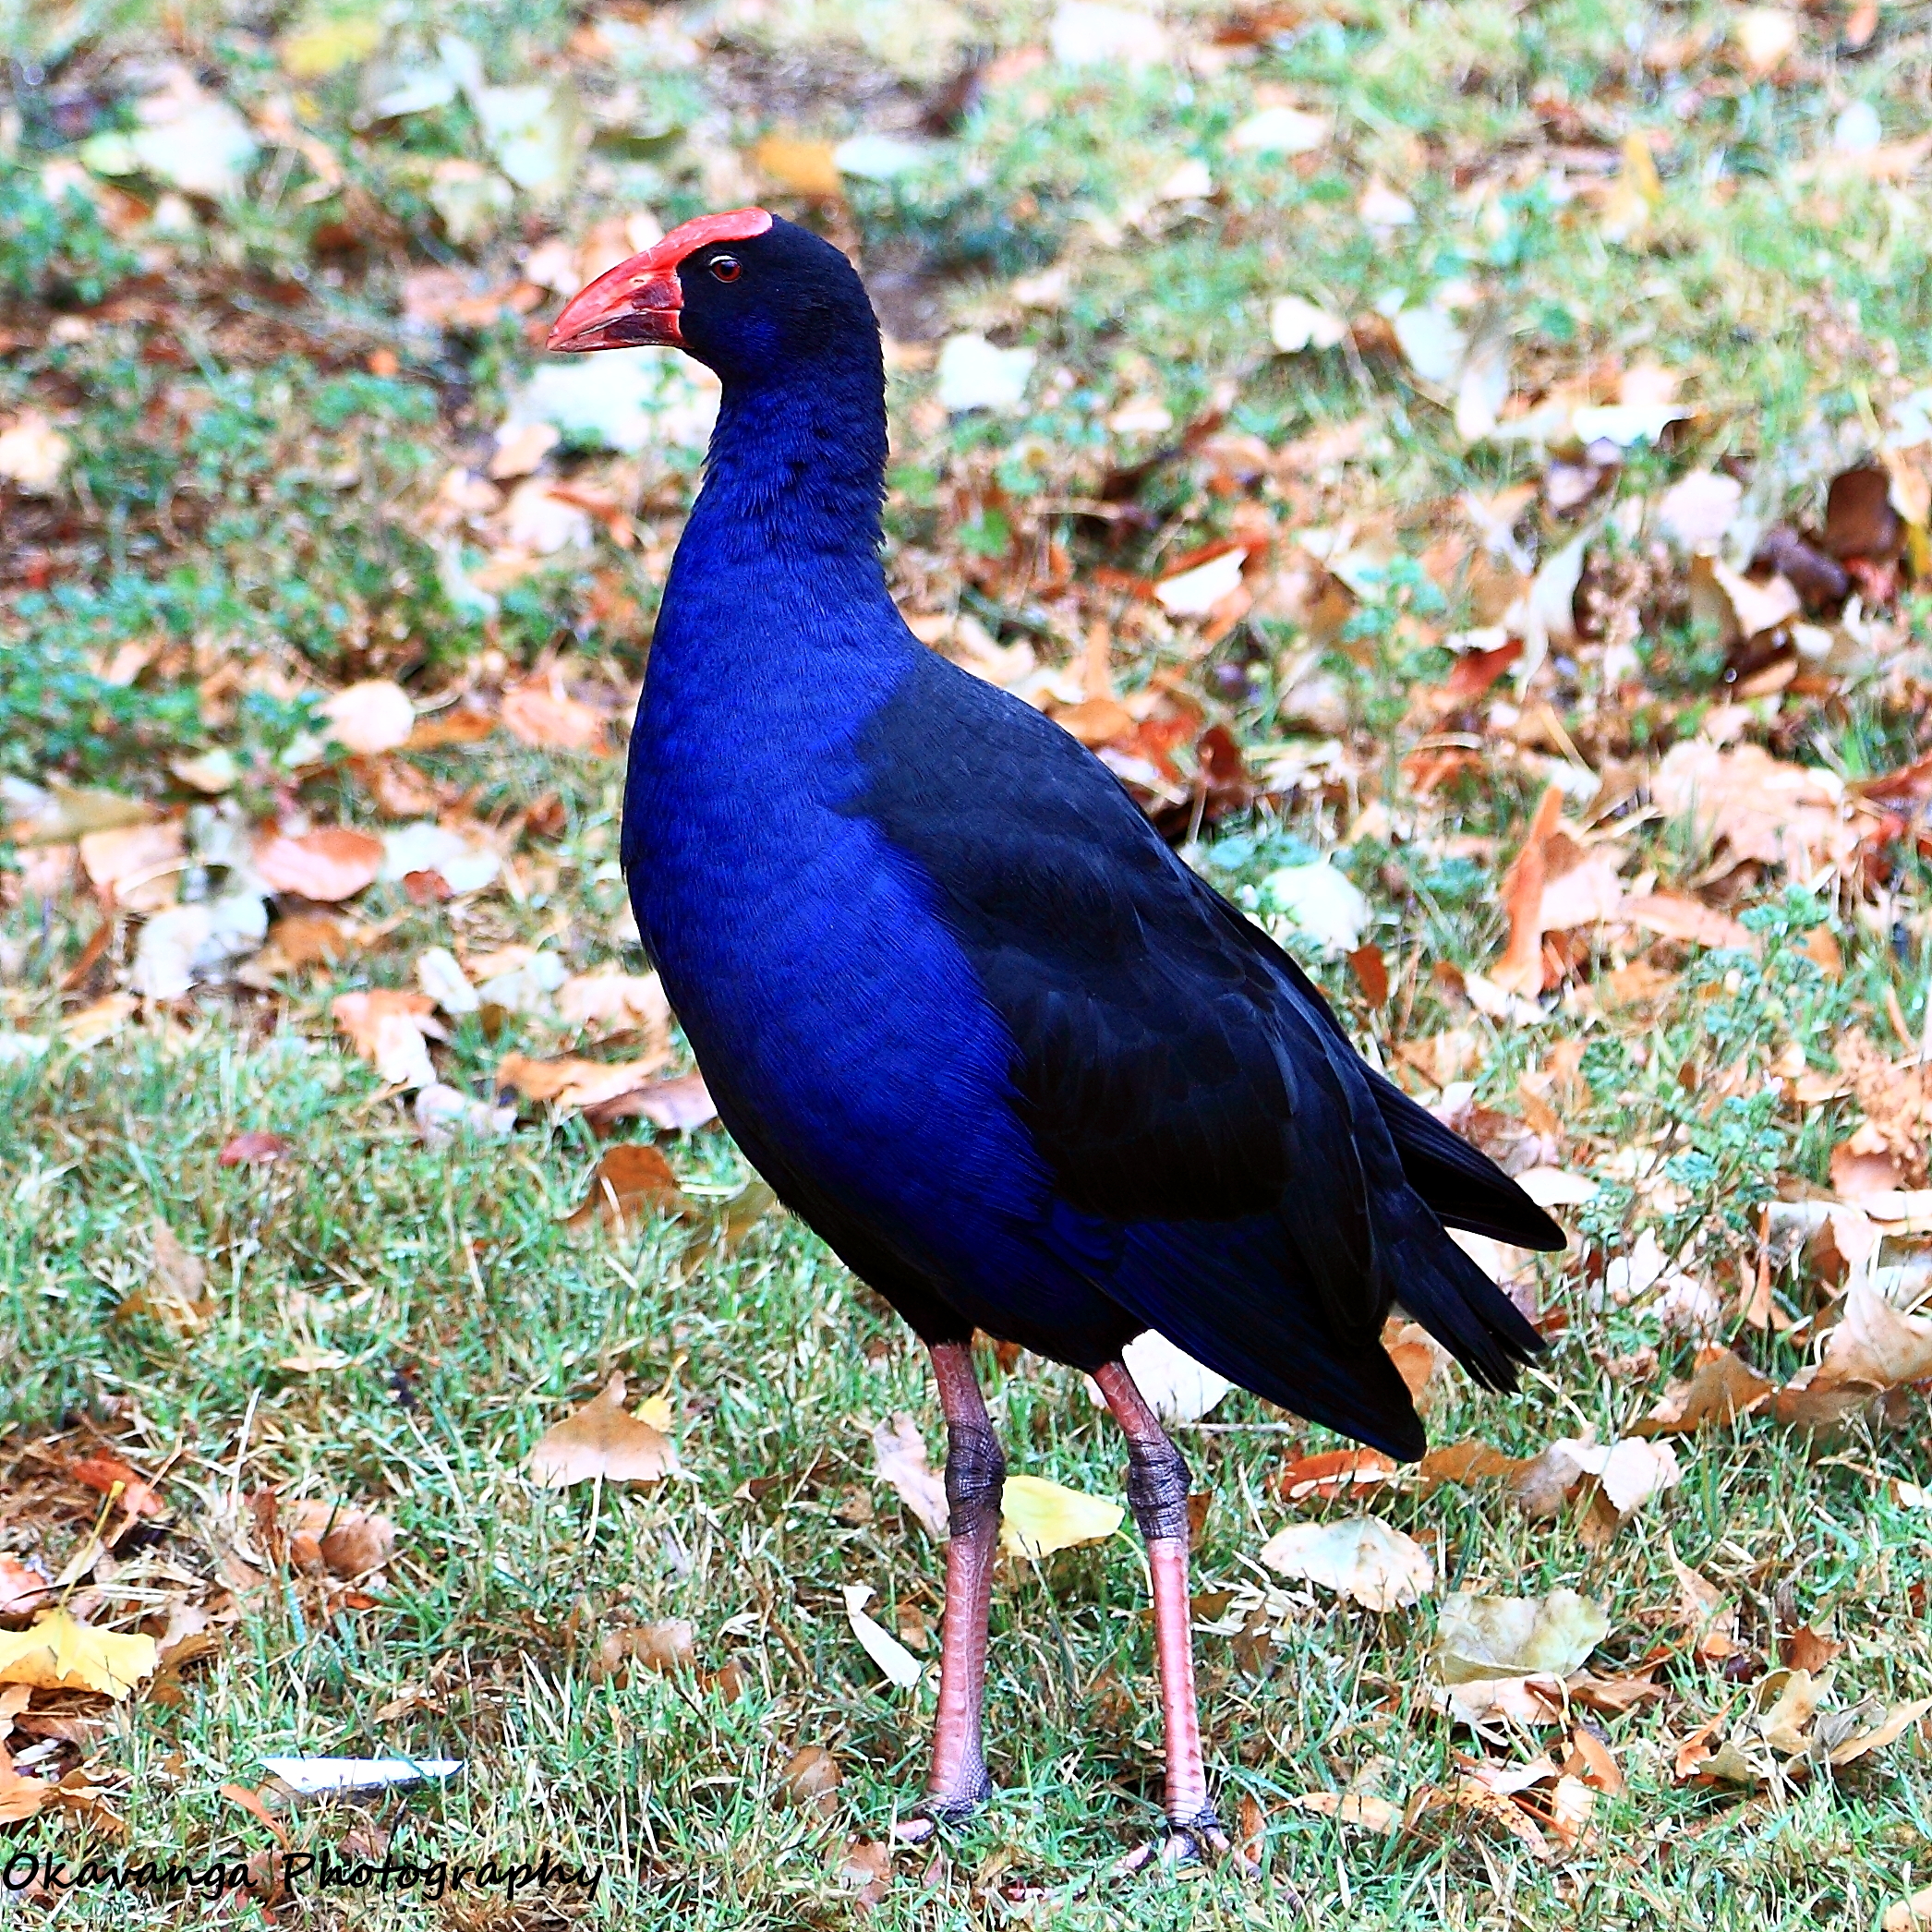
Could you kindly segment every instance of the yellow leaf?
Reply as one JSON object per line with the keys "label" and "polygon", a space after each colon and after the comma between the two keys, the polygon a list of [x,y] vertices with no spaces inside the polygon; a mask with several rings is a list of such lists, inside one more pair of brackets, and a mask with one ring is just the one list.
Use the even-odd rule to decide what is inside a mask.
{"label": "yellow leaf", "polygon": [[284,37],[278,45],[284,72],[298,79],[319,78],[373,54],[382,40],[383,27],[380,18],[373,16],[349,16],[317,21]]}
{"label": "yellow leaf", "polygon": [[752,151],[755,163],[777,186],[806,198],[834,199],[843,192],[841,179],[835,161],[833,144],[772,133],[760,140]]}
{"label": "yellow leaf", "polygon": [[42,1615],[27,1630],[0,1633],[0,1682],[23,1684],[44,1688],[84,1688],[121,1700],[156,1670],[159,1650],[150,1636],[120,1634],[80,1624],[63,1609]]}
{"label": "yellow leaf", "polygon": [[670,1432],[672,1419],[671,1409],[669,1398],[660,1393],[645,1398],[634,1412],[636,1419],[665,1434]]}
{"label": "yellow leaf", "polygon": [[1035,1557],[1077,1545],[1105,1540],[1117,1530],[1126,1514],[1120,1504],[1078,1492],[1044,1479],[1015,1475],[1007,1479],[1003,1489],[1000,1547],[1006,1553]]}

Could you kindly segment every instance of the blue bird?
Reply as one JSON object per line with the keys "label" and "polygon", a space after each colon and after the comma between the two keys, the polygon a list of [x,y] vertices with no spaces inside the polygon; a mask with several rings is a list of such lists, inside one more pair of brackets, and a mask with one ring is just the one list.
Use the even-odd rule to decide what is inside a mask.
{"label": "blue bird", "polygon": [[622,849],[640,928],[726,1127],[782,1201],[908,1321],[930,1350],[948,1432],[946,1607],[933,1769],[909,1839],[965,1817],[990,1790],[980,1734],[989,1594],[1005,1468],[969,1354],[975,1328],[1092,1373],[1126,1435],[1129,1504],[1149,1552],[1165,1728],[1168,1856],[1226,1849],[1205,1777],[1189,1654],[1188,1470],[1121,1360],[1123,1346],[1149,1328],[1247,1390],[1403,1459],[1421,1455],[1425,1434],[1379,1334],[1398,1304],[1488,1387],[1514,1388],[1514,1366],[1541,1346],[1533,1327],[1444,1232],[1447,1224],[1530,1248],[1561,1248],[1563,1233],[1506,1176],[1364,1062],[1298,964],[1171,852],[1108,769],[1052,720],[921,646],[892,604],[880,558],[887,433],[880,332],[861,281],[842,253],[798,225],[751,208],[694,220],[573,296],[548,341],[559,352],[670,344],[712,368],[723,383],[706,479],[668,574],[631,748]]}

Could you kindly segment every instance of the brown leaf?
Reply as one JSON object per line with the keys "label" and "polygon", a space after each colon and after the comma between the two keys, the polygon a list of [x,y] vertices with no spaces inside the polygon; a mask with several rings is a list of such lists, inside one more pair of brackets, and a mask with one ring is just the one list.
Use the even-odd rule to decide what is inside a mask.
{"label": "brown leaf", "polygon": [[1504,875],[1501,899],[1510,925],[1506,951],[1491,978],[1507,990],[1531,996],[1542,990],[1543,976],[1541,911],[1549,866],[1549,846],[1557,827],[1563,803],[1563,793],[1553,784],[1544,791],[1518,854]]}
{"label": "brown leaf", "polygon": [[184,827],[178,819],[91,832],[78,839],[80,859],[89,880],[116,904],[134,912],[155,912],[175,902],[186,861]]}
{"label": "brown leaf", "polygon": [[900,1411],[888,1422],[881,1421],[873,1430],[876,1471],[936,1541],[944,1541],[949,1534],[949,1507],[942,1477],[931,1468],[924,1439],[912,1416]]}
{"label": "brown leaf", "polygon": [[581,1230],[598,1217],[611,1229],[658,1213],[686,1221],[701,1218],[702,1211],[681,1189],[666,1157],[656,1147],[641,1142],[623,1142],[607,1149],[594,1168],[584,1202],[565,1222],[572,1230]]}
{"label": "brown leaf", "polygon": [[1891,1744],[1932,1710],[1932,1697],[1916,1700],[1892,1708],[1874,1728],[1860,1732],[1829,1751],[1829,1760],[1834,1767],[1845,1765]]}
{"label": "brown leaf", "polygon": [[380,873],[386,851],[380,839],[344,827],[328,827],[295,838],[273,832],[258,843],[254,854],[254,868],[270,888],[320,902],[334,902],[352,897],[371,884]]}
{"label": "brown leaf", "polygon": [[641,1117],[668,1131],[692,1131],[717,1119],[717,1109],[701,1074],[693,1073],[655,1081],[585,1109],[586,1119],[601,1133],[623,1118]]}
{"label": "brown leaf", "polygon": [[842,184],[831,143],[774,132],[762,138],[751,151],[752,160],[777,187],[807,199],[835,200],[842,198]]}
{"label": "brown leaf", "polygon": [[1753,860],[1805,878],[1816,874],[1822,862],[1843,865],[1854,851],[1860,838],[1847,807],[1844,785],[1829,771],[1781,762],[1755,743],[1722,750],[1703,739],[1680,741],[1666,755],[1652,779],[1652,800],[1668,816],[1692,818],[1698,839],[1722,850],[1721,870]]}
{"label": "brown leaf", "polygon": [[262,1130],[247,1130],[232,1137],[222,1148],[217,1157],[217,1165],[223,1167],[265,1165],[290,1157],[295,1150],[292,1142],[281,1135]]}
{"label": "brown leaf", "polygon": [[408,742],[415,726],[414,708],[406,693],[392,680],[376,679],[351,685],[331,696],[321,706],[322,715],[329,720],[331,736],[351,754],[374,755],[396,749]]}
{"label": "brown leaf", "polygon": [[1386,1004],[1389,996],[1390,983],[1387,966],[1380,948],[1371,942],[1346,953],[1346,957],[1350,969],[1371,1007],[1379,1008]]}
{"label": "brown leaf", "polygon": [[1720,1588],[1683,1563],[1667,1539],[1666,1551],[1679,1588],[1678,1611],[1680,1623],[1694,1635],[1694,1654],[1708,1663],[1720,1663],[1738,1653],[1737,1612]]}
{"label": "brown leaf", "polygon": [[207,1263],[186,1249],[165,1222],[156,1221],[152,1235],[152,1262],[148,1281],[126,1298],[117,1312],[141,1312],[151,1314],[176,1334],[193,1334],[205,1327],[214,1313],[214,1302],[206,1293]]}
{"label": "brown leaf", "polygon": [[1613,1796],[1624,1787],[1623,1774],[1608,1744],[1586,1724],[1578,1724],[1572,1731],[1570,1760],[1565,1766],[1566,1773],[1578,1777],[1593,1789]]}
{"label": "brown leaf", "polygon": [[558,987],[553,1000],[559,1016],[569,1024],[586,1029],[644,1030],[655,1035],[663,1035],[667,1045],[670,1006],[657,973],[634,975],[609,969],[598,972],[574,975]]}
{"label": "brown leaf", "polygon": [[13,1759],[4,1745],[0,1743],[0,1823],[22,1822],[34,1817],[44,1805],[54,1788],[47,1781],[21,1775],[14,1769]]}
{"label": "brown leaf", "polygon": [[353,1507],[333,1506],[319,1502],[305,1502],[296,1515],[295,1528],[315,1536],[320,1559],[331,1574],[345,1581],[359,1578],[388,1564],[393,1553],[397,1535],[393,1524],[384,1515]]}
{"label": "brown leaf", "polygon": [[609,750],[602,715],[591,706],[568,695],[559,676],[555,674],[535,677],[504,690],[499,713],[504,728],[520,742],[529,746],[604,755]]}
{"label": "brown leaf", "polygon": [[1758,1407],[1771,1393],[1775,1384],[1761,1377],[1731,1350],[1721,1350],[1701,1364],[1689,1382],[1672,1385],[1645,1419],[1631,1429],[1634,1435],[1687,1434],[1706,1426],[1725,1424]]}
{"label": "brown leaf", "polygon": [[1617,915],[1625,923],[1665,937],[1712,948],[1733,948],[1757,952],[1759,941],[1741,923],[1684,893],[1655,892],[1624,898]]}
{"label": "brown leaf", "polygon": [[644,1086],[668,1056],[668,1047],[638,1058],[618,1062],[599,1062],[574,1056],[541,1060],[515,1053],[505,1056],[497,1069],[497,1088],[513,1090],[532,1102],[552,1104],[564,1110],[593,1107],[628,1094]]}
{"label": "brown leaf", "polygon": [[1447,1482],[1463,1483],[1491,1478],[1515,1479],[1535,1459],[1513,1457],[1479,1440],[1470,1439],[1429,1451],[1417,1469],[1419,1476],[1428,1486]]}
{"label": "brown leaf", "polygon": [[1802,1625],[1780,1640],[1780,1660],[1785,1667],[1816,1676],[1845,1651],[1845,1644],[1826,1637],[1807,1625]]}
{"label": "brown leaf", "polygon": [[1077,704],[1057,708],[1053,715],[1057,723],[1082,744],[1094,749],[1131,732],[1136,719],[1117,699],[1105,695],[1090,697]]}
{"label": "brown leaf", "polygon": [[595,1479],[614,1481],[657,1482],[680,1467],[674,1445],[662,1431],[625,1409],[625,1376],[619,1371],[596,1398],[549,1428],[529,1455],[525,1466],[534,1481],[546,1488],[564,1488]]}
{"label": "brown leaf", "polygon": [[219,1788],[221,1794],[239,1805],[266,1827],[286,1851],[291,1841],[286,1829],[270,1809],[261,1793],[233,1782],[223,1782]]}
{"label": "brown leaf", "polygon": [[671,1674],[694,1669],[696,1660],[695,1626],[684,1619],[670,1619],[608,1631],[600,1637],[595,1673],[605,1678],[624,1679],[631,1665],[656,1674]]}
{"label": "brown leaf", "polygon": [[868,1909],[883,1902],[891,1880],[891,1847],[884,1842],[852,1839],[845,1850],[839,1873],[840,1884],[852,1894],[854,1903]]}
{"label": "brown leaf", "polygon": [[795,1805],[815,1807],[828,1813],[837,1806],[835,1793],[842,1780],[840,1770],[831,1753],[821,1746],[806,1745],[795,1752],[780,1774],[781,1788],[786,1798]]}
{"label": "brown leaf", "polygon": [[1932,1319],[1902,1314],[1864,1275],[1854,1276],[1846,1293],[1840,1321],[1830,1333],[1822,1359],[1815,1369],[1800,1372],[1776,1397],[1774,1410],[1780,1421],[1811,1429],[1841,1422],[1877,1395],[1909,1383],[1932,1379]]}
{"label": "brown leaf", "polygon": [[375,989],[339,996],[331,1004],[331,1015],[358,1053],[372,1064],[385,1081],[408,1085],[429,1085],[435,1074],[428,1055],[427,1039],[445,1039],[444,1029],[433,1019],[434,1002],[427,994],[392,989]]}
{"label": "brown leaf", "polygon": [[1875,465],[1844,471],[1832,479],[1827,498],[1824,547],[1834,558],[1888,561],[1899,554],[1904,540],[1905,524],[1891,501],[1891,475],[1886,467]]}
{"label": "brown leaf", "polygon": [[273,950],[273,971],[297,972],[310,966],[348,958],[356,945],[339,921],[325,914],[293,914],[275,921],[269,929],[265,951]]}
{"label": "brown leaf", "polygon": [[1832,1188],[1841,1199],[1856,1203],[1875,1195],[1895,1192],[1906,1187],[1907,1177],[1895,1155],[1880,1142],[1877,1147],[1860,1143],[1864,1129],[1832,1149],[1828,1168]]}

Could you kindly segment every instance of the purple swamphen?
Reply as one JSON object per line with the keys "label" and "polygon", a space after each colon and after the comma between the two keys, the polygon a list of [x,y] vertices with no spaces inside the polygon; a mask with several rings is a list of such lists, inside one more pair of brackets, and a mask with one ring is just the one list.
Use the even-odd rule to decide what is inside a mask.
{"label": "purple swamphen", "polygon": [[1091,1372],[1127,1436],[1129,1498],[1150,1558],[1165,1729],[1169,1854],[1224,1848],[1202,1764],[1189,1647],[1188,1470],[1121,1360],[1123,1346],[1149,1327],[1246,1389],[1400,1458],[1419,1457],[1426,1438],[1379,1333],[1397,1303],[1488,1387],[1514,1387],[1514,1365],[1541,1346],[1532,1326],[1444,1232],[1444,1223],[1531,1248],[1561,1248],[1563,1233],[1509,1178],[1364,1062],[1297,963],[1171,852],[1107,768],[1046,717],[924,647],[891,602],[879,554],[887,432],[880,332],[857,272],[828,242],[757,209],[698,218],[591,283],[566,305],[548,340],[559,352],[670,344],[710,366],[723,384],[706,478],[666,582],[630,757],[622,847],[640,928],[727,1128],[786,1204],[907,1319],[930,1349],[948,1431],[946,1482],[951,1514],[935,1763],[911,1837],[967,1814],[989,1791],[980,1736],[989,1594],[1005,1468],[969,1354],[974,1328]]}

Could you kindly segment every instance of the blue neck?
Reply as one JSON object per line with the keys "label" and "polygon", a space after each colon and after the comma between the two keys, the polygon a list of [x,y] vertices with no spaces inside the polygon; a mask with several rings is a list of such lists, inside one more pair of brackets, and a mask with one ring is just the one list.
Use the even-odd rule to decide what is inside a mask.
{"label": "blue neck", "polygon": [[812,367],[793,371],[783,384],[728,380],[708,455],[706,481],[680,546],[680,561],[702,558],[704,575],[738,571],[780,580],[806,574],[822,598],[828,570],[850,585],[884,589],[880,517],[888,445],[878,339],[868,332]]}

